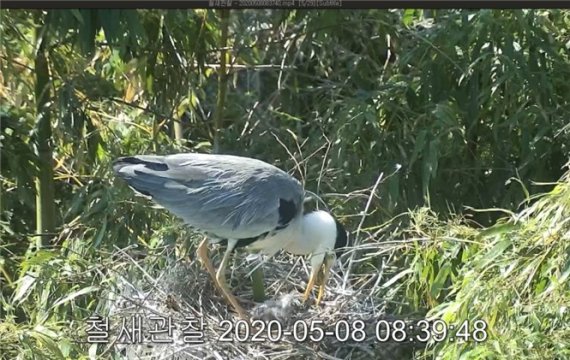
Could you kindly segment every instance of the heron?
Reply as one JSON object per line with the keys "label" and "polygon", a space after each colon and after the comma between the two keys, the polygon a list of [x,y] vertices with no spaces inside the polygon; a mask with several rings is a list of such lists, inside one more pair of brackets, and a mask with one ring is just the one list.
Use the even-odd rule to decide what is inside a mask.
{"label": "heron", "polygon": [[[116,175],[125,180],[132,189],[152,200],[181,219],[192,228],[205,236],[196,249],[197,256],[223,295],[241,318],[247,318],[247,314],[230,290],[224,273],[232,252],[238,248],[244,248],[248,251],[260,252],[270,257],[282,250],[295,255],[309,255],[311,271],[302,302],[307,301],[316,285],[320,288],[316,300],[317,307],[323,297],[327,280],[338,253],[347,245],[347,232],[341,223],[327,211],[318,210],[304,214],[303,207],[305,190],[299,181],[277,167],[257,159],[232,155],[193,153],[181,153],[168,155],[141,155],[121,157],[114,161],[113,168]],[[216,271],[208,254],[208,246],[213,242],[227,245],[219,267]]]}

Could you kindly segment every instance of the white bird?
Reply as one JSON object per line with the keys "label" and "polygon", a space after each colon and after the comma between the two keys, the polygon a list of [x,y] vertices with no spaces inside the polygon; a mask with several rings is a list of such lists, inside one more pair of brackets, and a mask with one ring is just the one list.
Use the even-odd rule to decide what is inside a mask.
{"label": "white bird", "polygon": [[[310,255],[311,273],[303,299],[307,300],[315,284],[319,286],[317,306],[322,298],[331,267],[336,259],[336,252],[347,245],[347,233],[341,224],[326,211],[315,211],[303,215],[304,190],[300,182],[277,167],[256,159],[227,155],[195,154],[174,154],[165,156],[147,155],[130,156],[117,159],[113,164],[114,172],[123,179],[136,191],[146,196],[179,217],[188,225],[206,235],[197,248],[197,255],[223,294],[242,318],[247,318],[246,313],[230,291],[225,276],[225,270],[230,256],[235,248],[242,247],[249,251],[259,251],[271,257],[281,249],[295,255]],[[208,256],[207,243],[227,243],[227,248],[217,272]]]}

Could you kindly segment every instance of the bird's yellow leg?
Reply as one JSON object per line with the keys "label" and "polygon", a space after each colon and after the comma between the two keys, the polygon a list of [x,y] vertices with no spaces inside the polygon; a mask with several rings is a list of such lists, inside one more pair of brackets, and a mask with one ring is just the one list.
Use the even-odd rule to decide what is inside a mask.
{"label": "bird's yellow leg", "polygon": [[305,292],[303,298],[303,302],[306,302],[309,297],[311,293],[311,291],[314,286],[320,267],[317,267],[312,269],[308,284]]}
{"label": "bird's yellow leg", "polygon": [[232,251],[233,247],[228,244],[228,248],[226,250],[219,268],[216,274],[217,284],[223,294],[234,308],[238,314],[242,319],[247,320],[248,316],[246,312],[240,305],[235,297],[230,291],[229,287],[226,281],[225,273],[225,269]]}
{"label": "bird's yellow leg", "polygon": [[200,243],[197,249],[196,253],[201,262],[206,269],[209,274],[214,282],[215,284],[216,282],[216,273],[212,263],[208,255],[207,238],[205,237]]}
{"label": "bird's yellow leg", "polygon": [[321,267],[321,272],[319,275],[319,290],[318,295],[316,301],[316,305],[318,306],[324,294],[325,288],[325,286],[328,280],[332,263],[325,261],[323,265]]}

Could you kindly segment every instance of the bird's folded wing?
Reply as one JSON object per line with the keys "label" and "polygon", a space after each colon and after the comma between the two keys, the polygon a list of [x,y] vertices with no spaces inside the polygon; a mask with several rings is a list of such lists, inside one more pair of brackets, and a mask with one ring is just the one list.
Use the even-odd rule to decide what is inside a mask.
{"label": "bird's folded wing", "polygon": [[275,167],[257,160],[224,155],[184,154],[161,156],[146,155],[120,158],[113,165],[114,171],[137,191],[152,198],[156,202],[184,220],[189,225],[222,238],[250,238],[275,229],[280,225],[280,217],[279,206],[283,204],[283,200],[296,205],[295,211],[301,211],[303,192],[301,184],[293,178]]}

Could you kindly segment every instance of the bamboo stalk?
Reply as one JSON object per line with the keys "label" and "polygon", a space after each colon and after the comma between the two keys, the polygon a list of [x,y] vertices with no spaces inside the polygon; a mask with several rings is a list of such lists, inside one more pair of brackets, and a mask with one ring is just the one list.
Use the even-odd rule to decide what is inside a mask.
{"label": "bamboo stalk", "polygon": [[218,86],[216,106],[214,116],[214,130],[213,149],[214,153],[218,153],[220,149],[220,141],[219,137],[223,124],[223,114],[225,103],[225,99],[227,91],[227,71],[226,69],[228,52],[227,50],[229,23],[229,9],[220,10],[221,24],[221,35],[220,46],[222,49],[220,57],[220,65],[218,73]]}
{"label": "bamboo stalk", "polygon": [[35,75],[36,79],[35,90],[37,123],[36,124],[36,135],[35,142],[38,159],[38,173],[36,179],[36,229],[37,237],[36,244],[37,248],[49,246],[55,230],[55,211],[53,165],[53,157],[51,145],[52,135],[50,111],[47,107],[50,97],[50,83],[49,70],[45,51],[44,28],[40,28],[36,36],[38,43],[37,51],[35,61]]}
{"label": "bamboo stalk", "polygon": [[184,141],[183,134],[183,128],[182,121],[179,119],[173,121],[174,137],[176,144],[179,146],[183,145]]}

